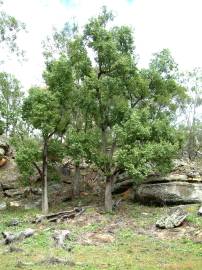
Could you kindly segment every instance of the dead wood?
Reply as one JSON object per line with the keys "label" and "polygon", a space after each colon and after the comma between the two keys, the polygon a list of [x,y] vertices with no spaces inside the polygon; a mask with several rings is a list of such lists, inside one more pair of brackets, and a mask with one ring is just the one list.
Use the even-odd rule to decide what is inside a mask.
{"label": "dead wood", "polygon": [[10,244],[16,241],[21,241],[25,239],[26,238],[31,237],[34,233],[35,231],[32,229],[29,228],[25,230],[18,233],[4,232],[2,232],[2,235],[4,239],[4,243],[5,245]]}
{"label": "dead wood", "polygon": [[46,215],[44,215],[37,217],[34,221],[33,219],[32,223],[40,223],[45,220],[49,221],[50,222],[58,222],[63,221],[65,220],[74,218],[82,214],[85,210],[84,208],[79,208],[77,207],[72,210],[59,212]]}

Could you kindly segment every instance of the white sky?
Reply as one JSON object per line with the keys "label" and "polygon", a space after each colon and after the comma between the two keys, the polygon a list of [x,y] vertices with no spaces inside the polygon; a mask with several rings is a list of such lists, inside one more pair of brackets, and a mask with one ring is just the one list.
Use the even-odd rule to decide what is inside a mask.
{"label": "white sky", "polygon": [[20,45],[26,52],[27,61],[23,63],[19,64],[14,56],[3,66],[0,67],[8,72],[14,73],[21,82],[25,89],[35,84],[39,85],[42,81],[41,75],[43,70],[43,61],[41,43],[51,32],[53,25],[60,29],[64,23],[74,18],[81,26],[85,24],[89,17],[96,15],[99,11],[101,6],[105,5],[114,11],[116,17],[115,24],[125,24],[134,27],[134,32],[136,51],[139,55],[139,66],[146,67],[153,53],[157,52],[164,48],[169,48],[176,61],[184,71],[191,68],[202,66],[202,38],[201,34],[202,20],[202,0],[4,0],[4,8],[9,14],[13,15],[18,19],[26,23],[29,32],[20,36]]}

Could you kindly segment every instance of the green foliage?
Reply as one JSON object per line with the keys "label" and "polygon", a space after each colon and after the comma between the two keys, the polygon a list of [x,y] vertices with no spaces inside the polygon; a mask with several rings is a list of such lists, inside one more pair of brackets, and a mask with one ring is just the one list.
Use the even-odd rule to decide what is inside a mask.
{"label": "green foliage", "polygon": [[101,14],[96,18],[91,19],[84,29],[84,39],[88,48],[92,50],[95,64],[91,66],[91,72],[85,77],[81,88],[80,105],[84,113],[91,116],[92,122],[91,135],[97,138],[89,149],[91,162],[95,163],[103,172],[106,175],[111,175],[115,172],[117,167],[122,167],[138,178],[142,178],[153,170],[158,170],[165,172],[169,170],[172,164],[171,160],[176,154],[180,144],[180,138],[171,123],[175,116],[176,109],[186,96],[184,88],[175,81],[175,75],[177,75],[177,66],[174,61],[168,50],[164,50],[151,61],[150,69],[138,71],[135,60],[133,37],[131,29],[127,27],[114,27],[110,28],[108,25],[113,18],[112,14],[104,8]]}
{"label": "green foliage", "polygon": [[15,146],[16,150],[16,162],[17,164],[23,179],[24,183],[29,183],[29,177],[33,175],[35,171],[34,168],[33,163],[36,163],[41,160],[42,153],[41,152],[40,145],[38,141],[32,138],[26,138],[22,141],[19,141],[19,138],[15,138],[17,139],[13,139],[12,144]]}
{"label": "green foliage", "polygon": [[60,140],[56,139],[51,139],[50,141],[49,139],[48,146],[48,159],[52,162],[61,162],[64,157],[65,153],[65,148],[64,144],[62,144]]}
{"label": "green foliage", "polygon": [[178,75],[178,66],[171,54],[170,50],[168,49],[164,49],[158,53],[155,53],[153,58],[150,62],[150,69],[158,72],[163,78],[170,79],[176,79]]}
{"label": "green foliage", "polygon": [[3,121],[1,119],[0,122],[0,135],[2,135],[4,133],[5,125]]}
{"label": "green foliage", "polygon": [[120,167],[124,168],[138,180],[153,172],[159,172],[166,173],[172,168],[172,160],[177,154],[179,149],[181,137],[176,132],[169,119],[165,113],[163,113],[158,117],[152,114],[147,108],[133,112],[129,119],[120,126],[116,127],[115,131],[119,140],[119,148],[116,154],[117,161]]}
{"label": "green foliage", "polygon": [[5,130],[6,134],[10,133],[10,135],[14,135],[16,131],[21,115],[21,110],[23,94],[20,89],[20,84],[18,80],[12,75],[1,71],[0,76],[0,119],[2,123],[4,123]]}
{"label": "green foliage", "polygon": [[48,90],[46,89],[36,88],[32,88],[29,92],[29,96],[24,100],[23,109],[23,119],[25,120],[35,128],[40,130],[45,138],[46,138],[50,135],[49,134],[54,132],[60,120],[60,108],[58,102],[58,100],[55,95]]}
{"label": "green foliage", "polygon": [[12,53],[16,53],[18,56],[23,54],[23,51],[20,50],[17,43],[17,37],[19,32],[25,30],[25,24],[19,21],[14,17],[9,15],[5,12],[2,9],[2,1],[0,4],[0,46],[3,47],[7,47]]}

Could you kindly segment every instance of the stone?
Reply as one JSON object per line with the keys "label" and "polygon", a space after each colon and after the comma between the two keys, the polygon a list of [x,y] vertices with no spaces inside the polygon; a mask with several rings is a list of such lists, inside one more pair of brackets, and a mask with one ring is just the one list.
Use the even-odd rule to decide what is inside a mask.
{"label": "stone", "polygon": [[135,198],[137,200],[147,204],[178,204],[197,203],[201,203],[202,201],[202,183],[194,183],[183,181],[185,182],[181,182],[175,181],[177,182],[172,182],[152,183],[150,184],[144,183],[139,186],[136,191]]}
{"label": "stone", "polygon": [[202,216],[202,206],[201,206],[198,211],[198,215]]}
{"label": "stone", "polygon": [[14,189],[17,189],[18,185],[17,187],[16,183],[10,182],[6,183],[1,183],[1,187],[3,191]]}
{"label": "stone", "polygon": [[0,180],[1,184],[4,188],[5,189],[11,189],[16,188],[20,186],[20,181],[18,181],[18,180],[20,176],[17,166],[17,165],[14,159],[9,159],[6,164],[2,167],[0,167]]}
{"label": "stone", "polygon": [[169,229],[174,228],[179,226],[183,223],[187,216],[187,212],[185,212],[181,207],[177,207],[173,209],[172,209],[165,215],[160,218],[156,223],[156,227],[163,229]]}
{"label": "stone", "polygon": [[159,183],[164,182],[181,181],[186,181],[188,178],[186,174],[171,174],[166,176],[154,175],[150,176],[146,179],[145,180],[144,182],[147,183]]}
{"label": "stone", "polygon": [[20,223],[19,219],[15,218],[11,219],[7,224],[7,226],[11,227],[10,226],[12,227],[13,226],[18,226]]}
{"label": "stone", "polygon": [[8,189],[10,190],[6,190],[5,189],[4,194],[6,197],[12,197],[10,198],[16,197],[20,197],[24,194],[24,190],[20,189]]}
{"label": "stone", "polygon": [[41,204],[41,202],[40,201],[36,201],[34,202],[29,202],[25,204],[24,205],[24,209],[27,210],[39,208],[39,207]]}
{"label": "stone", "polygon": [[22,207],[22,203],[19,201],[10,201],[9,203],[9,207],[12,208],[18,208]]}
{"label": "stone", "polygon": [[0,157],[5,155],[5,150],[4,149],[0,147]]}
{"label": "stone", "polygon": [[7,205],[6,202],[0,202],[0,211],[6,210],[7,209]]}

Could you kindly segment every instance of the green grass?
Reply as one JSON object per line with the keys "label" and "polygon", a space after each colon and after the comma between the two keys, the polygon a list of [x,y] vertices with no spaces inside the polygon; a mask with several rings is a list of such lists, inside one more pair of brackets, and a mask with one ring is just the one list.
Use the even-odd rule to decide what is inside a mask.
{"label": "green grass", "polygon": [[[165,208],[141,206],[136,204],[124,204],[116,214],[112,215],[109,214],[101,215],[92,208],[87,210],[82,219],[76,223],[71,222],[58,224],[31,224],[30,221],[38,212],[33,210],[25,211],[9,211],[0,213],[0,231],[10,231],[14,232],[22,230],[29,227],[34,228],[37,232],[34,236],[14,245],[24,250],[19,253],[15,252],[11,253],[6,251],[8,247],[0,244],[0,269],[5,270],[21,269],[34,270],[49,270],[56,269],[61,270],[65,269],[76,270],[97,270],[101,269],[112,270],[124,270],[128,269],[135,270],[178,270],[191,270],[202,270],[202,243],[196,243],[186,236],[179,239],[161,239],[151,234],[156,220],[166,209]],[[109,228],[114,229],[112,233],[115,239],[113,243],[101,243],[98,245],[83,245],[77,240],[88,232],[101,233],[105,233]],[[51,237],[52,233],[56,228],[68,228],[71,232],[71,237],[66,242],[67,247],[72,247],[72,252],[65,249],[59,249],[54,247]],[[202,229],[202,217],[196,216],[198,206],[187,206],[187,210],[189,211],[188,224],[198,230]],[[51,257],[56,257],[65,259],[71,262],[70,265],[48,265],[43,262]],[[7,227],[7,221],[17,217],[23,222],[18,227]]]}

